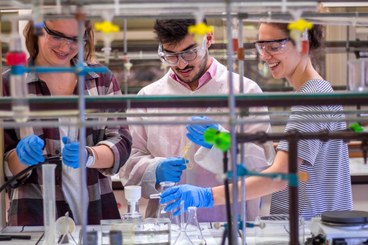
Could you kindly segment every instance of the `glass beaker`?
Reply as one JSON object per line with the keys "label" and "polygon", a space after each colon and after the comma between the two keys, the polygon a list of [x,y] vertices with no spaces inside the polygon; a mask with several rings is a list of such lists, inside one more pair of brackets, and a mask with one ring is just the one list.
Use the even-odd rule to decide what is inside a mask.
{"label": "glass beaker", "polygon": [[[161,204],[159,207],[157,214],[157,218],[166,218],[170,219],[171,223],[171,230],[175,231],[179,231],[179,220],[177,216],[174,216],[172,212],[167,212],[163,209],[165,208],[167,204]],[[169,181],[163,181],[165,182],[160,182],[160,193],[165,190],[175,185],[177,183]]]}
{"label": "glass beaker", "polygon": [[188,207],[187,220],[185,227],[185,230],[187,234],[191,240],[193,244],[199,245],[200,244],[206,244],[206,242],[203,236],[197,217],[197,208],[195,207]]}
{"label": "glass beaker", "polygon": [[365,60],[361,59],[359,60],[352,60],[348,61],[348,76],[349,78],[348,82],[348,86],[350,91],[355,91],[359,92],[368,90],[368,60]]}

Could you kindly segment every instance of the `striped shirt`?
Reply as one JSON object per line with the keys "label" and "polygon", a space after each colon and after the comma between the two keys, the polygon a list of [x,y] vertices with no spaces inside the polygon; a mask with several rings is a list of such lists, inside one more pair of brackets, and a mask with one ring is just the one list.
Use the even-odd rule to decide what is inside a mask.
{"label": "striped shirt", "polygon": [[[131,137],[126,127],[120,126],[97,126],[95,127],[86,129],[86,143],[88,146],[105,145],[110,148],[114,155],[114,162],[112,168],[108,169],[100,169],[86,168],[88,195],[89,199],[88,208],[88,224],[99,224],[101,219],[119,219],[120,217],[113,191],[110,176],[117,173],[127,160],[131,150]],[[16,188],[10,188],[8,191],[11,202],[8,212],[8,225],[18,226],[29,225],[43,225],[42,176],[42,168],[37,168],[31,171],[29,176],[21,181]],[[85,94],[94,96],[99,95],[122,95],[118,82],[110,71],[102,74],[97,74],[93,72],[88,73],[85,77]],[[34,127],[33,132],[45,141],[45,145],[44,154],[55,155],[60,155],[61,149],[59,128],[55,127],[45,128],[40,128]],[[61,161],[58,159],[55,173],[56,218],[64,215],[68,211],[71,218],[73,216],[62,189],[63,178]],[[5,149],[5,170],[7,167],[9,154],[13,152],[22,136],[18,127],[14,129],[7,129],[4,131]],[[50,96],[50,92],[45,82],[39,79],[36,74],[31,73],[27,75],[28,90],[30,95],[35,96]],[[4,84],[4,96],[9,96],[9,70],[3,74]],[[116,118],[100,118],[98,119],[87,119],[89,120],[110,121]],[[78,87],[77,85],[73,95],[78,95]],[[6,177],[11,177],[9,170]],[[99,65],[89,65],[89,67],[101,66]],[[55,119],[56,124],[58,119]]]}
{"label": "striped shirt", "polygon": [[[300,140],[298,143],[298,158],[304,160],[298,170],[309,173],[309,180],[305,182],[299,182],[298,192],[299,194],[299,214],[307,220],[325,211],[344,210],[352,210],[352,195],[347,144],[341,140],[335,140],[323,141],[315,139],[313,140]],[[344,120],[344,115],[339,113],[344,109],[339,105],[330,105],[328,106],[296,106],[292,107],[292,114],[284,132],[295,129],[302,133],[318,132],[324,130],[331,132],[347,129]],[[288,189],[272,194],[271,209],[271,214],[286,214],[289,212],[288,205]],[[300,91],[302,93],[332,93],[333,89],[327,81],[321,80],[312,80],[304,84]],[[288,151],[288,141],[280,141],[277,150]],[[315,114],[309,112],[322,112],[320,111],[332,111],[337,113],[325,114]],[[319,120],[325,122],[315,122]],[[294,123],[293,120],[299,120]]]}

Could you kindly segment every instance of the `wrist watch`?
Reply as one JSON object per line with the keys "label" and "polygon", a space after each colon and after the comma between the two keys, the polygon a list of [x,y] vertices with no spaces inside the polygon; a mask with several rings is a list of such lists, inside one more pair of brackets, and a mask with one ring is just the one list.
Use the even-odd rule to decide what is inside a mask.
{"label": "wrist watch", "polygon": [[87,146],[86,148],[87,154],[86,167],[92,167],[94,165],[95,161],[95,156],[94,152],[92,148]]}

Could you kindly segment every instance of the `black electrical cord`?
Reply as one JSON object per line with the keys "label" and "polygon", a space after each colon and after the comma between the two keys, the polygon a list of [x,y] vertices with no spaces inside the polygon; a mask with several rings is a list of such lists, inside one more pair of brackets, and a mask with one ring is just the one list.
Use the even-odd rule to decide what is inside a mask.
{"label": "black electrical cord", "polygon": [[60,156],[58,155],[54,156],[51,156],[45,157],[45,161],[42,163],[37,164],[33,165],[30,166],[26,168],[11,178],[0,187],[0,193],[7,187],[10,185],[23,175],[35,168],[36,168],[44,164],[48,164],[49,162],[53,160],[57,160],[60,159]]}
{"label": "black electrical cord", "polygon": [[[228,242],[229,245],[232,245],[232,236],[231,238],[232,232],[232,228],[231,209],[230,194],[229,181],[226,177],[224,181],[225,192],[226,208],[227,220],[228,224],[227,228]],[[228,159],[227,152],[224,152],[223,157],[223,163],[224,173],[227,173],[228,169]]]}
{"label": "black electrical cord", "polygon": [[222,235],[222,239],[220,244],[223,245],[227,244],[226,243],[226,238],[228,234],[227,229],[227,227],[225,227]]}

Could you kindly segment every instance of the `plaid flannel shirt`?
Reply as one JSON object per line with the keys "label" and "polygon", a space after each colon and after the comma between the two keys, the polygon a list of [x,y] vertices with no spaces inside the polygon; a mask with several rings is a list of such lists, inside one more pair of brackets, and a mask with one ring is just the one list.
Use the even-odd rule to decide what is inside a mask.
{"label": "plaid flannel shirt", "polygon": [[[89,201],[88,206],[88,224],[99,224],[101,219],[116,219],[120,218],[117,205],[112,189],[111,179],[110,176],[117,173],[127,160],[131,151],[131,137],[126,126],[96,126],[95,127],[86,129],[86,145],[93,146],[102,144],[108,146],[112,151],[114,155],[114,163],[111,169],[99,169],[87,168],[87,185]],[[25,225],[43,225],[42,174],[42,168],[34,168],[27,178],[21,180],[17,187],[8,189],[10,200],[10,207],[8,211],[8,225],[22,226]],[[86,96],[91,95],[121,95],[120,87],[116,79],[110,71],[106,73],[98,74],[91,72],[85,76],[85,92]],[[34,134],[42,138],[45,142],[45,146],[44,153],[51,155],[60,155],[60,137],[58,127],[42,128],[33,128]],[[56,161],[57,166],[55,172],[56,217],[64,216],[67,210],[72,217],[70,209],[62,190],[62,170],[61,161]],[[27,74],[27,79],[29,94],[33,96],[50,96],[50,92],[45,82],[39,79],[34,73]],[[4,133],[5,149],[5,164],[8,164],[7,160],[10,153],[15,150],[16,146],[20,140],[20,131],[18,127],[13,129],[6,129]],[[4,96],[9,96],[9,71],[3,72],[4,86]],[[87,119],[92,120],[108,121],[116,120],[116,118],[103,118],[99,119]],[[73,93],[78,96],[78,85]],[[90,67],[101,65],[89,65]]]}

